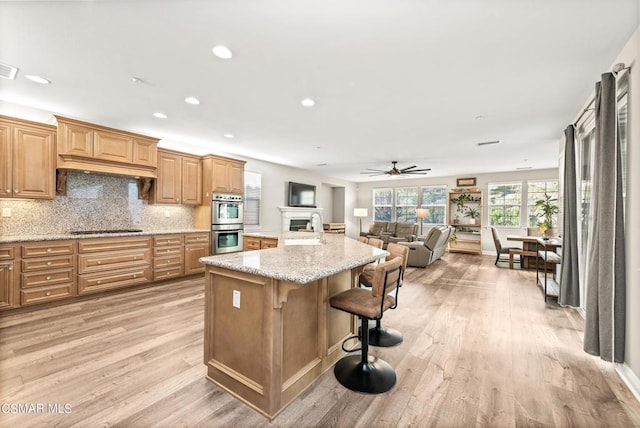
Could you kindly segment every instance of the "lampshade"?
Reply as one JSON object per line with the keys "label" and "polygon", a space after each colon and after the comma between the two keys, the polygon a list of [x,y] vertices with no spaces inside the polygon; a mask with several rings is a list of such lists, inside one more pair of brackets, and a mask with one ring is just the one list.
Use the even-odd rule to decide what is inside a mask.
{"label": "lampshade", "polygon": [[424,218],[429,217],[430,213],[429,214],[429,209],[425,208],[417,208],[416,211],[416,217],[419,218]]}
{"label": "lampshade", "polygon": [[366,217],[368,216],[368,212],[367,208],[354,208],[354,216],[357,217]]}

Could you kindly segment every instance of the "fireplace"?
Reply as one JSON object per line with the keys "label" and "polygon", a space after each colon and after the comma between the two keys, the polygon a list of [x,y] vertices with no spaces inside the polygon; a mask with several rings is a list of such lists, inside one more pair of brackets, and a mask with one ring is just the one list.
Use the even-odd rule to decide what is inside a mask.
{"label": "fireplace", "polygon": [[[288,231],[302,229],[306,228],[306,224],[310,221],[311,215],[314,212],[323,213],[323,208],[308,208],[283,206],[278,208],[281,210],[282,218],[282,231]],[[297,227],[293,230],[292,228],[291,222],[294,221],[294,225],[301,225],[304,227]],[[318,227],[322,228],[322,224]],[[315,219],[313,220],[317,221],[319,220]]]}
{"label": "fireplace", "polygon": [[291,219],[290,221],[289,230],[292,231],[297,231],[301,229],[306,229],[309,222],[307,219]]}

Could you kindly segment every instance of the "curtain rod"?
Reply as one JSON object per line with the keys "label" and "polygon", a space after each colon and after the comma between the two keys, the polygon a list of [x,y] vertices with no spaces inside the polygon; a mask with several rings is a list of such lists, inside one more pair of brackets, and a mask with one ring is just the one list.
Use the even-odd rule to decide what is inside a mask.
{"label": "curtain rod", "polygon": [[[613,66],[612,73],[616,79],[618,78],[621,73],[626,71],[628,72],[631,68],[631,66],[627,66],[623,63],[618,63]],[[582,111],[576,120],[573,124],[573,126],[577,126],[577,125],[587,112],[594,110],[595,95]]]}

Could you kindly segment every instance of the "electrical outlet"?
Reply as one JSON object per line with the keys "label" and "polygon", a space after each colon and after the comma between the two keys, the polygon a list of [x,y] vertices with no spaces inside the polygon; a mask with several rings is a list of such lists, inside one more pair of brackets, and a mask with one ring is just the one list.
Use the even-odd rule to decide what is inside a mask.
{"label": "electrical outlet", "polygon": [[240,308],[240,299],[241,295],[240,291],[236,290],[233,290],[233,307],[238,308]]}
{"label": "electrical outlet", "polygon": [[9,218],[7,217],[11,217],[12,213],[11,212],[11,208],[9,207],[6,207],[2,208],[2,217]]}
{"label": "electrical outlet", "polygon": [[164,213],[165,218],[170,218],[171,214],[169,210],[165,210]]}

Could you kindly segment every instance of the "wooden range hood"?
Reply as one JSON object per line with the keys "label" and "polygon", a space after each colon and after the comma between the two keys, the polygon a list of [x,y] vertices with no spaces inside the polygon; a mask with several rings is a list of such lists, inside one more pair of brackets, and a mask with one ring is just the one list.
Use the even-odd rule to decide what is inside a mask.
{"label": "wooden range hood", "polygon": [[159,139],[76,120],[55,115],[58,123],[57,134],[57,170],[77,170],[131,176],[139,178],[157,178],[157,144]]}

